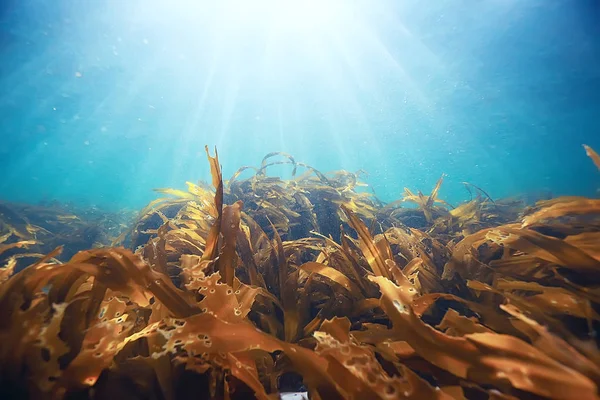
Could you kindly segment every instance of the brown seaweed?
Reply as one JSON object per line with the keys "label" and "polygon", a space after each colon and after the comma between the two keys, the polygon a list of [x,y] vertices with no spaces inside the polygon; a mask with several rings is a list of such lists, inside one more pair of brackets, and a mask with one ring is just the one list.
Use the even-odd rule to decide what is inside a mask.
{"label": "brown seaweed", "polygon": [[[600,241],[600,206],[595,198],[567,197],[542,201],[529,208],[514,200],[491,199],[480,187],[469,201],[454,207],[438,198],[443,176],[428,196],[406,189],[403,200],[385,205],[370,193],[361,191],[360,173],[337,171],[325,174],[284,153],[269,153],[258,167],[242,167],[229,181],[223,182],[218,155],[212,157],[206,148],[213,184],[187,182],[187,190],[159,189],[166,197],[154,201],[140,213],[129,231],[117,230],[106,236],[115,244],[61,256],[62,247],[38,247],[41,239],[54,245],[74,243],[58,227],[88,226],[76,214],[2,206],[0,252],[4,266],[0,271],[0,393],[7,398],[165,398],[269,399],[276,397],[283,378],[291,374],[303,382],[313,399],[478,398],[599,398],[600,360],[596,330],[600,321]],[[269,166],[291,164],[292,179],[266,176]],[[35,213],[44,214],[51,225],[41,225]],[[18,261],[35,260],[24,268],[16,268]],[[587,146],[586,153],[597,163],[597,154]],[[417,208],[402,208],[403,201],[417,203]],[[241,180],[240,173],[253,170],[255,175]]]}

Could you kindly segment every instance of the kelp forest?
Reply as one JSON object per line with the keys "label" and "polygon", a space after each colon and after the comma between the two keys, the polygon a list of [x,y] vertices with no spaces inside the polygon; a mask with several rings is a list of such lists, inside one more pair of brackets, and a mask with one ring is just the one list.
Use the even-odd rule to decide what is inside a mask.
{"label": "kelp forest", "polygon": [[[344,171],[321,172],[283,153],[269,153],[258,167],[244,167],[228,180],[223,179],[218,154],[205,148],[213,182],[187,183],[187,190],[157,189],[161,196],[138,213],[109,214],[55,204],[26,205],[0,201],[0,399],[278,399],[283,392],[307,392],[310,399],[600,399],[600,355],[598,334],[600,319],[600,200],[580,197],[558,197],[530,203],[521,198],[493,199],[481,187],[465,183],[471,199],[461,204],[449,204],[438,197],[443,175],[428,194],[406,188],[400,200],[383,204],[363,181],[363,174]],[[292,171],[290,180],[267,175],[269,167],[281,164]],[[600,155],[584,145],[588,157],[600,170]]]}

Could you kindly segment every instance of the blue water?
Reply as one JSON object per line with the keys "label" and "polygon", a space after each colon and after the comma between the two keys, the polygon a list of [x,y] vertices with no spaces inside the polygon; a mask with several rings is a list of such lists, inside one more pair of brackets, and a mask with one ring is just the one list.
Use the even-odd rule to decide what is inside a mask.
{"label": "blue water", "polygon": [[[442,173],[448,174],[440,194],[453,203],[469,197],[460,182],[468,181],[482,187],[494,198],[541,191],[562,194],[597,196],[600,176],[582,149],[582,143],[600,149],[600,2],[593,0],[434,0],[295,1],[257,0],[188,1],[130,0],[2,0],[0,22],[0,199],[27,202],[59,200],[110,208],[138,208],[157,196],[152,188],[185,187],[184,183],[210,177],[203,145],[217,146],[226,178],[242,165],[259,165],[264,154],[282,150],[322,171],[364,169],[377,195],[387,201],[400,197],[404,186],[428,193]],[[289,177],[289,169],[280,168],[272,171]]]}

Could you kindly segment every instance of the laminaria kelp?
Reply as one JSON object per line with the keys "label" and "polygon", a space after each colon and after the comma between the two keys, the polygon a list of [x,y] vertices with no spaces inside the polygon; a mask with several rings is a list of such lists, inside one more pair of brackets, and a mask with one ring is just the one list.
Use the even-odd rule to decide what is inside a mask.
{"label": "laminaria kelp", "polygon": [[[206,149],[212,175],[212,184],[188,184],[188,190],[158,189],[166,196],[145,207],[133,225],[109,246],[83,250],[60,262],[61,246],[36,258],[32,264],[14,273],[19,253],[11,254],[0,272],[0,389],[3,398],[275,399],[281,391],[306,389],[312,399],[472,399],[599,398],[600,366],[597,333],[600,316],[600,200],[578,197],[563,197],[542,201],[526,208],[520,200],[493,201],[482,189],[466,183],[472,199],[454,208],[438,197],[443,176],[428,195],[406,189],[400,201],[384,204],[362,187],[361,174],[342,171],[324,174],[282,153],[268,154],[258,168],[244,167],[228,180],[223,180],[219,160]],[[15,224],[0,240],[0,253],[33,245],[29,225]],[[272,164],[290,164],[293,178],[285,180],[267,176],[266,171]],[[588,146],[585,151],[600,169],[600,157]],[[244,170],[254,171],[250,178],[239,179]]]}

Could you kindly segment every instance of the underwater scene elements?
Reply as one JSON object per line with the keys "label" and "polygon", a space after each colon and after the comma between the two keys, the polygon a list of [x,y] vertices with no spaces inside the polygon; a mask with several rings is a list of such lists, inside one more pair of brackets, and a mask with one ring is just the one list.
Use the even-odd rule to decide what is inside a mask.
{"label": "underwater scene elements", "polygon": [[[443,175],[427,194],[405,188],[403,197],[391,203],[380,202],[361,180],[361,174],[344,171],[321,172],[285,153],[268,153],[258,166],[244,166],[224,181],[217,151],[212,156],[206,147],[212,182],[187,183],[187,190],[157,189],[163,195],[138,213],[104,214],[50,204],[35,207],[10,203],[0,204],[0,336],[1,398],[275,399],[280,393],[306,391],[311,399],[473,399],[598,398],[600,363],[597,332],[600,318],[600,200],[582,197],[559,197],[530,203],[524,198],[492,199],[483,188],[464,182],[472,198],[460,204],[450,204],[438,196]],[[265,174],[274,165],[286,165],[293,171],[289,180]],[[586,145],[584,154],[600,169],[600,155]],[[245,169],[253,172],[249,178],[238,178]]]}
{"label": "underwater scene elements", "polygon": [[0,0],[0,400],[389,400],[402,399],[513,400],[600,400],[600,0]]}

